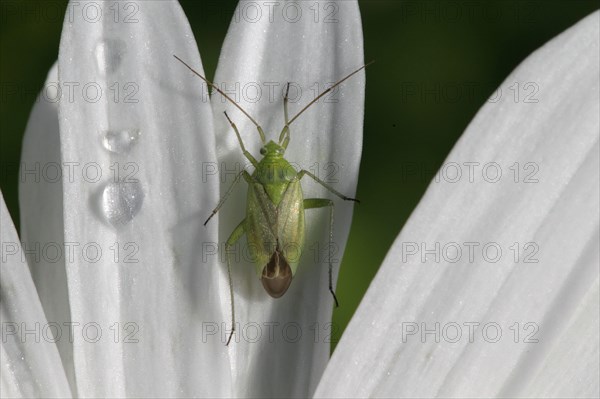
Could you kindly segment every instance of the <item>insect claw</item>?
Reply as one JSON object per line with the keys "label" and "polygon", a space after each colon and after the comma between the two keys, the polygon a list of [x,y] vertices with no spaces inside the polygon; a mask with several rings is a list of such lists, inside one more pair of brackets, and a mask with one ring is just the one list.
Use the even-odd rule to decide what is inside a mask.
{"label": "insect claw", "polygon": [[209,220],[217,213],[213,211],[211,214],[204,223],[203,225],[206,226],[209,221]]}
{"label": "insect claw", "polygon": [[235,328],[233,327],[230,333],[229,337],[227,341],[226,346],[228,346],[233,336],[233,334],[235,330]]}
{"label": "insect claw", "polygon": [[329,289],[333,297],[336,307],[336,308],[339,307],[339,303],[335,294],[335,293],[331,287],[330,289]]}

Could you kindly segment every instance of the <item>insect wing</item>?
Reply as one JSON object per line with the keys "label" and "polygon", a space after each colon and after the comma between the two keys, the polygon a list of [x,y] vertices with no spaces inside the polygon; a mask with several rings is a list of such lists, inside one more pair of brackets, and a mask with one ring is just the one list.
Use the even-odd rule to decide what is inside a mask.
{"label": "insect wing", "polygon": [[249,185],[247,199],[246,223],[245,227],[251,260],[255,263],[258,276],[261,276],[263,269],[270,259],[276,248],[277,240],[276,231],[277,209],[265,192],[263,186],[258,183]]}
{"label": "insect wing", "polygon": [[277,223],[278,233],[278,237],[281,250],[289,264],[293,275],[295,274],[300,258],[304,244],[305,227],[303,201],[303,194],[300,182],[299,180],[292,180],[288,185],[287,189],[278,206],[278,218]]}
{"label": "insect wing", "polygon": [[289,265],[293,275],[296,270],[304,243],[304,220],[303,197],[300,181],[292,180],[289,184],[277,208],[266,193],[263,186],[257,182],[249,187],[247,201],[246,231],[250,254],[257,270],[257,274],[261,276],[263,269],[271,259],[278,245],[281,254]]}

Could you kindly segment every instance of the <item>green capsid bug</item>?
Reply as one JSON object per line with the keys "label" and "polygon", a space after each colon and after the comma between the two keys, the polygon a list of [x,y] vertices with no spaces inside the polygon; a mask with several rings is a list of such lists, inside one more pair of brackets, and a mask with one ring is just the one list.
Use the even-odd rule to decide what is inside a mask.
{"label": "green capsid bug", "polygon": [[[245,170],[241,171],[205,222],[204,226],[219,210],[242,177],[248,185],[246,216],[233,231],[226,242],[226,247],[232,318],[232,329],[226,344],[228,346],[235,330],[235,313],[233,287],[231,272],[230,248],[246,233],[250,253],[255,264],[256,270],[264,288],[269,295],[275,298],[283,296],[289,287],[297,269],[304,243],[305,233],[304,210],[329,207],[330,211],[329,242],[331,250],[333,239],[333,215],[334,203],[331,199],[317,198],[304,198],[300,181],[306,175],[343,200],[360,202],[356,199],[345,196],[307,170],[296,171],[284,157],[290,138],[290,125],[313,104],[337,86],[372,63],[364,65],[338,81],[310,102],[292,118],[288,119],[288,104],[289,82],[287,85],[283,103],[285,122],[277,143],[273,141],[266,142],[263,129],[245,110],[220,89],[174,54],[174,57],[212,88],[222,95],[243,113],[256,127],[263,145],[259,153],[264,157],[259,161],[246,150],[237,127],[225,112],[225,116],[236,135],[244,155],[256,169],[252,175]],[[333,289],[332,274],[333,266],[329,256],[329,289],[337,308],[339,304]]]}

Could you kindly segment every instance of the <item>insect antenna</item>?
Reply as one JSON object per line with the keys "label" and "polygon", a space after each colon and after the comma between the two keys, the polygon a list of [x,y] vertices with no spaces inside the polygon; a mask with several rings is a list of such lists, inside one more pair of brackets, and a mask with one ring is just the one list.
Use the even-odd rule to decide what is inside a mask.
{"label": "insect antenna", "polygon": [[201,78],[204,82],[219,93],[228,100],[244,114],[256,127],[263,143],[265,143],[265,135],[263,130],[253,117],[248,114],[244,109],[218,87],[214,84],[206,79],[205,77],[201,75],[189,65],[177,56],[173,54],[172,56],[184,65],[193,73],[197,76]]}
{"label": "insect antenna", "polygon": [[318,96],[310,102],[303,108],[293,117],[287,122],[286,127],[287,127],[292,123],[305,111],[322,97],[339,85],[363,69],[370,65],[376,61],[373,60],[354,71],[343,78],[324,91]]}

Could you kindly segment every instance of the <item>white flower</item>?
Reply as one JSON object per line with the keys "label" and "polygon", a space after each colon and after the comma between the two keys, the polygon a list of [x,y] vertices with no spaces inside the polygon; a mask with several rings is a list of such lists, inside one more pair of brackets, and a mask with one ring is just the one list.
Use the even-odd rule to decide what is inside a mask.
{"label": "white flower", "polygon": [[[328,364],[328,344],[309,335],[311,326],[329,322],[333,302],[327,290],[327,263],[305,256],[289,292],[281,300],[268,299],[248,262],[234,263],[238,329],[235,342],[225,348],[223,323],[229,323],[229,290],[224,264],[212,251],[243,217],[245,196],[240,189],[206,228],[201,225],[231,181],[221,185],[212,168],[219,162],[247,164],[221,112],[226,109],[235,121],[250,152],[258,155],[259,142],[256,130],[242,114],[216,94],[208,104],[205,85],[171,57],[174,53],[204,73],[186,18],[176,2],[142,2],[136,23],[92,22],[76,18],[65,20],[58,64],[49,74],[46,88],[89,84],[88,97],[68,101],[67,93],[49,93],[60,102],[41,101],[34,107],[24,142],[23,165],[63,165],[63,183],[25,181],[21,186],[22,238],[18,238],[2,201],[1,348],[2,396],[70,397],[309,396],[356,397],[441,396],[598,396],[598,261],[599,13],[595,13],[535,52],[506,81],[535,81],[543,85],[539,103],[528,107],[506,101],[485,104],[450,155],[449,163],[482,159],[538,161],[540,182],[528,188],[507,184],[432,184],[393,247]],[[356,2],[339,2],[338,24],[317,24],[306,18],[294,23],[280,19],[233,20],[222,51],[215,82],[230,85],[240,81],[240,104],[261,123],[270,138],[278,135],[283,123],[280,89],[289,80],[305,90],[312,84],[332,82],[363,63],[360,18]],[[339,191],[354,194],[361,148],[364,81],[362,74],[343,84],[337,104],[318,103],[293,125],[287,158],[302,166],[328,161],[340,164]],[[407,256],[402,243],[464,241],[534,242],[539,248],[539,263],[527,264],[509,259],[485,266],[422,262]],[[507,321],[519,321],[520,340],[449,342],[447,334],[438,342],[409,333],[415,322],[452,326],[471,322],[498,323],[509,335]],[[336,207],[335,241],[343,252],[353,207],[343,203]],[[327,219],[321,210],[308,219],[307,236],[326,244]],[[293,326],[296,322],[303,335],[296,344],[285,340],[274,324]],[[36,260],[34,254],[64,245],[73,250],[52,262],[47,254]],[[523,343],[524,323],[533,323],[539,343]],[[317,185],[304,182],[306,196],[327,195]],[[259,101],[253,103],[251,89],[264,88]],[[265,90],[273,82],[279,84],[272,98]],[[252,331],[262,331],[262,339],[252,343]],[[138,102],[123,102],[125,94],[133,93]],[[96,83],[104,93],[93,103]],[[292,115],[306,101],[290,104]],[[268,325],[278,334],[270,343]],[[24,260],[18,241],[29,254]]]}
{"label": "white flower", "polygon": [[[311,328],[323,328],[331,319],[333,300],[328,290],[327,263],[307,250],[290,289],[282,299],[272,300],[264,291],[249,261],[235,261],[233,277],[238,330],[230,347],[224,346],[230,322],[229,287],[225,265],[216,248],[243,218],[245,194],[240,186],[219,214],[205,228],[202,224],[233,179],[220,185],[220,177],[247,164],[222,111],[226,109],[239,128],[248,150],[259,158],[259,137],[246,117],[216,94],[209,103],[206,85],[172,57],[173,53],[204,74],[197,47],[185,16],[177,2],[140,2],[134,23],[114,22],[111,2],[70,3],[64,24],[57,68],[52,69],[45,87],[63,89],[45,96],[58,102],[42,101],[35,105],[25,138],[22,163],[26,167],[56,163],[63,166],[63,182],[25,180],[20,189],[24,249],[56,243],[70,251],[56,261],[28,256],[34,288],[19,249],[2,264],[2,321],[41,325],[43,345],[18,333],[2,344],[8,360],[2,363],[3,390],[7,395],[107,397],[150,396],[311,396],[329,359],[329,343],[311,336]],[[261,123],[269,139],[277,139],[283,125],[282,90],[291,81],[290,110],[292,116],[314,97],[315,81],[319,90],[363,64],[362,30],[357,2],[339,2],[336,23],[316,22],[309,16],[308,3],[290,5],[303,8],[304,17],[285,21],[281,12],[258,21],[234,16],[214,82],[235,89],[240,104]],[[364,72],[340,86],[337,103],[319,101],[291,126],[291,140],[285,157],[305,169],[317,162],[336,162],[340,167],[338,190],[352,196],[355,192],[361,151],[364,89]],[[328,243],[328,210],[307,211],[307,234],[313,242]],[[336,208],[335,242],[343,252],[351,220],[352,205],[342,204]],[[326,196],[324,189],[304,179],[305,197]],[[3,213],[3,241],[19,242]],[[85,97],[69,98],[71,86]],[[13,279],[27,289],[10,290]],[[255,88],[263,89],[257,102]],[[57,327],[63,336],[54,339]],[[72,322],[73,339],[68,338]]]}
{"label": "white flower", "polygon": [[[491,184],[481,179],[462,179],[457,183],[432,183],[392,247],[336,349],[315,396],[338,397],[598,397],[600,392],[599,341],[599,118],[599,15],[595,12],[533,53],[499,87],[506,93],[513,82],[536,82],[540,87],[538,103],[515,102],[509,95],[484,105],[447,158],[444,164],[493,160],[503,165],[521,162],[520,170],[532,179],[530,184],[515,184],[512,176]],[[469,258],[467,242],[481,254],[482,245],[490,244],[489,259],[495,259],[495,246],[508,251],[496,262],[451,262],[457,246],[463,249],[462,259]],[[436,262],[431,254],[425,263],[412,250],[413,243],[425,243],[427,248],[454,243],[447,255]],[[527,161],[537,168],[534,176],[532,168],[522,169]]]}

